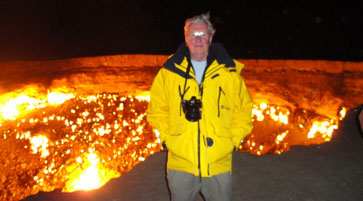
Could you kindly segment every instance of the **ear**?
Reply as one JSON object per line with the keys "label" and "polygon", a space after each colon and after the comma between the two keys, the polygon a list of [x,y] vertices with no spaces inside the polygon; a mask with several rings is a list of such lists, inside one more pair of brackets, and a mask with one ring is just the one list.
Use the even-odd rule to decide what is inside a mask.
{"label": "ear", "polygon": [[185,35],[185,43],[188,47],[189,43],[189,40]]}
{"label": "ear", "polygon": [[211,45],[213,37],[213,34],[209,39],[209,45]]}

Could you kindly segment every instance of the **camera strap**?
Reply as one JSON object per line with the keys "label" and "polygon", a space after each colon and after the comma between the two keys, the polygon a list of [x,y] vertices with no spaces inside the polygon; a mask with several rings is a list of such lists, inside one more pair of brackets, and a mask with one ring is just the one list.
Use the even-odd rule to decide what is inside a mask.
{"label": "camera strap", "polygon": [[184,96],[187,91],[188,91],[189,87],[187,88],[186,89],[187,83],[187,82],[191,66],[190,63],[187,68],[186,74],[185,75],[185,79],[183,93],[181,95],[181,100],[184,100]]}
{"label": "camera strap", "polygon": [[183,113],[181,113],[183,106],[184,96],[188,90],[189,88],[190,87],[186,88],[187,80],[189,75],[190,67],[192,66],[188,65],[187,70],[185,75],[185,79],[183,93],[181,93],[180,84],[179,87],[179,94],[181,98],[180,109],[180,115]]}

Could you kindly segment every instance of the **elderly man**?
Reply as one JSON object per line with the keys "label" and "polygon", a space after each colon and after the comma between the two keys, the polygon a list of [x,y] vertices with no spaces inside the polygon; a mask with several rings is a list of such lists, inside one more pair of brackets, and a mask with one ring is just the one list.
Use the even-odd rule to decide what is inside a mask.
{"label": "elderly man", "polygon": [[243,64],[231,58],[224,48],[219,43],[211,43],[215,31],[209,19],[209,15],[202,14],[186,20],[184,29],[185,41],[177,50],[175,54],[171,55],[155,78],[150,91],[151,100],[148,109],[148,121],[157,131],[163,147],[168,150],[167,177],[172,201],[193,201],[199,191],[207,201],[232,201],[232,181],[231,177],[232,157],[232,152],[238,149],[242,139],[250,133],[253,126],[251,118],[252,101],[244,81],[240,75]]}

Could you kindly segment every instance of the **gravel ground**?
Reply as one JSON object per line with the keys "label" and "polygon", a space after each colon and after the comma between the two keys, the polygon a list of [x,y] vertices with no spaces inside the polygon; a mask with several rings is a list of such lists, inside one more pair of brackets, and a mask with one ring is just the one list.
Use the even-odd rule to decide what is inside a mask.
{"label": "gravel ground", "polygon": [[[362,135],[358,123],[358,113],[361,107],[350,110],[332,140],[327,143],[311,146],[294,146],[291,150],[280,155],[266,155],[258,157],[247,153],[234,153],[233,168],[233,179],[234,201],[289,201],[359,201],[363,200],[363,146]],[[68,200],[75,201],[166,201],[170,199],[165,178],[165,168],[166,152],[161,152],[148,157],[146,161],[135,166],[132,171],[118,178],[113,179],[100,189],[94,191],[86,192],[62,193],[58,190],[51,192],[43,192],[27,197],[22,201],[64,201]],[[197,196],[196,201],[202,201],[201,196]]]}

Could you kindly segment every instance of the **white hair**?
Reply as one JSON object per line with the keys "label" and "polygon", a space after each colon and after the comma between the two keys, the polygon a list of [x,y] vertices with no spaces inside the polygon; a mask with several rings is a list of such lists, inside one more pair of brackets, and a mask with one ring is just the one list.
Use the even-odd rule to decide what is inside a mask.
{"label": "white hair", "polygon": [[214,35],[215,31],[215,30],[212,23],[211,23],[209,19],[210,17],[209,11],[208,13],[198,15],[187,19],[185,22],[184,30],[185,32],[186,33],[190,24],[199,22],[203,22],[207,25],[208,29],[208,33],[211,35]]}

